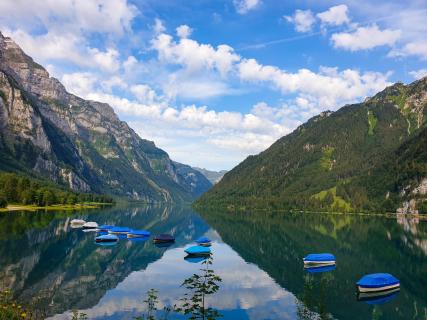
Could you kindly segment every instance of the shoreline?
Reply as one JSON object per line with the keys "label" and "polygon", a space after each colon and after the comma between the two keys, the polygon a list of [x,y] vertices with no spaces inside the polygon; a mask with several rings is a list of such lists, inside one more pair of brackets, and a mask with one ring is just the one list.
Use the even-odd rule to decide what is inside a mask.
{"label": "shoreline", "polygon": [[84,203],[72,205],[58,205],[60,204],[55,205],[45,206],[29,205],[11,204],[4,208],[0,208],[0,212],[5,212],[26,211],[36,211],[43,210],[47,211],[58,210],[76,210],[91,209],[95,209],[108,205],[114,205],[111,203],[101,203],[91,202],[89,203]]}

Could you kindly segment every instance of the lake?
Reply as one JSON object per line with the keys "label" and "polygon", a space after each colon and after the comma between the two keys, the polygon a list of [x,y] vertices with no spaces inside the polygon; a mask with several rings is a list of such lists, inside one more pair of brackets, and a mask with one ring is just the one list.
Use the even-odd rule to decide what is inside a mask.
{"label": "lake", "polygon": [[[147,312],[146,301],[148,289],[156,289],[158,316],[164,315],[164,307],[182,305],[184,296],[191,297],[191,290],[180,285],[195,274],[204,274],[206,268],[217,278],[218,291],[204,296],[205,307],[220,314],[222,319],[427,319],[427,222],[412,218],[394,218],[323,214],[279,213],[244,213],[232,214],[211,211],[198,214],[189,208],[175,207],[137,207],[133,206],[100,209],[75,213],[53,212],[26,213],[22,212],[0,214],[0,289],[10,288],[18,301],[32,301],[52,319],[69,319],[71,310],[78,309],[92,319],[132,319]],[[122,238],[115,246],[99,246],[94,241],[95,233],[70,228],[72,218],[81,218],[101,224],[110,224],[150,230],[152,234],[169,233],[176,237],[176,242],[168,247],[158,247],[150,241],[130,241]],[[387,298],[368,301],[358,301],[354,283],[366,273],[389,272],[401,280],[401,291]],[[336,254],[337,264],[334,270],[321,273],[311,273],[304,270],[302,258],[310,252],[330,252]],[[204,235],[213,240],[211,265],[201,262],[185,260],[184,249],[193,244],[194,239]],[[186,319],[190,317],[171,312],[167,319]]]}

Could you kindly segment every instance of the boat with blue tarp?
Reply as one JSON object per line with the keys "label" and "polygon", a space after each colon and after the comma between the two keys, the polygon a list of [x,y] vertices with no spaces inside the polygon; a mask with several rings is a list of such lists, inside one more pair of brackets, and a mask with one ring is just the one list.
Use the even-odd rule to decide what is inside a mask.
{"label": "boat with blue tarp", "polygon": [[306,256],[303,260],[304,261],[304,265],[332,265],[336,263],[336,259],[334,255],[329,253],[313,253],[315,254],[310,254]]}
{"label": "boat with blue tarp", "polygon": [[197,256],[205,256],[210,255],[211,251],[210,248],[209,248],[202,246],[193,246],[184,250],[188,255]]}
{"label": "boat with blue tarp", "polygon": [[204,236],[201,237],[194,241],[199,245],[202,246],[211,246],[211,240],[208,238]]}
{"label": "boat with blue tarp", "polygon": [[400,281],[392,275],[387,273],[376,273],[374,274],[369,274],[362,277],[356,284],[359,292],[373,292],[386,291],[391,290],[396,288],[400,288]]}

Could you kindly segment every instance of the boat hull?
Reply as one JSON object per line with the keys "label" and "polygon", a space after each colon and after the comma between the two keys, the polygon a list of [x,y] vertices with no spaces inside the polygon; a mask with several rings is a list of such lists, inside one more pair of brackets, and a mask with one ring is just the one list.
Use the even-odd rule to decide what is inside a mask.
{"label": "boat hull", "polygon": [[357,286],[358,292],[363,293],[367,293],[382,292],[392,290],[399,288],[400,288],[400,283],[396,283],[398,284],[386,285],[387,286],[369,287],[361,286],[359,285]]}

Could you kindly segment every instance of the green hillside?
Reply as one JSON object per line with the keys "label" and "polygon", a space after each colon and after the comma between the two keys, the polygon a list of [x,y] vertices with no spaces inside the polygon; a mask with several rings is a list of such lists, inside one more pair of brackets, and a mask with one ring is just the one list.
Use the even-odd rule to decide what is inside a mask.
{"label": "green hillside", "polygon": [[231,171],[226,174],[221,181],[197,201],[197,206],[222,206],[232,208],[274,208],[311,210],[364,211],[394,211],[406,201],[414,198],[418,199],[417,207],[422,208],[425,195],[412,192],[427,176],[427,161],[426,150],[427,130],[425,125],[427,116],[427,77],[408,85],[398,83],[388,88],[362,103],[345,106],[335,112],[324,112],[297,128],[294,132],[278,140],[268,149],[256,156],[250,156]]}

